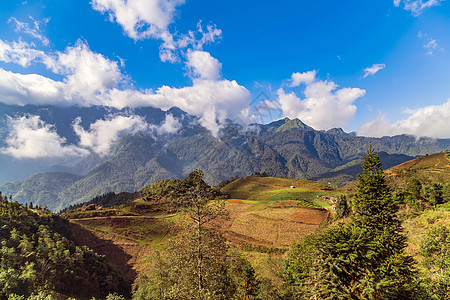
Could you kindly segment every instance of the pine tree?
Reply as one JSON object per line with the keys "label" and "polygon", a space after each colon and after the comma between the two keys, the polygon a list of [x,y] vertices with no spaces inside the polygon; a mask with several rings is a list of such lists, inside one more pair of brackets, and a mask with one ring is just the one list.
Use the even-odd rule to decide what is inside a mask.
{"label": "pine tree", "polygon": [[363,174],[358,176],[357,191],[354,201],[355,214],[350,223],[337,228],[331,228],[324,231],[315,237],[315,253],[308,283],[313,295],[321,299],[414,299],[413,295],[414,287],[413,283],[415,274],[412,257],[405,254],[406,238],[402,233],[401,224],[396,216],[397,208],[390,189],[386,182],[379,157],[370,146],[362,166],[364,170]]}

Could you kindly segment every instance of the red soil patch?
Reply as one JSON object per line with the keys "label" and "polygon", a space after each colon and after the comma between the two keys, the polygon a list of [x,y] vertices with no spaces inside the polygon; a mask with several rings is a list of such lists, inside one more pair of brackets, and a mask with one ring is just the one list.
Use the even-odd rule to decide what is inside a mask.
{"label": "red soil patch", "polygon": [[298,202],[293,200],[287,200],[283,201],[280,201],[272,204],[272,207],[296,207],[298,204]]}
{"label": "red soil patch", "polygon": [[320,225],[323,221],[326,221],[328,217],[328,213],[326,210],[310,208],[301,208],[303,209],[299,210],[292,214],[291,219],[291,221],[296,222],[308,224]]}
{"label": "red soil patch", "polygon": [[237,199],[231,199],[226,201],[229,203],[243,204],[244,202],[241,200]]}

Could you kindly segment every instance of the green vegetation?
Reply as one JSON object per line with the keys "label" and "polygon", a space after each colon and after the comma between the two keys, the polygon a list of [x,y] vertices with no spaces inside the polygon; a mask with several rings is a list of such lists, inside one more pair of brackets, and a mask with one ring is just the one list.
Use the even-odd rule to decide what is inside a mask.
{"label": "green vegetation", "polygon": [[[312,299],[446,299],[450,297],[450,220],[449,216],[450,190],[447,178],[450,167],[448,153],[425,156],[386,171],[381,170],[380,157],[370,148],[365,157],[357,183],[344,189],[332,190],[326,185],[305,180],[277,178],[259,174],[224,182],[219,190],[208,185],[201,170],[193,171],[184,180],[161,180],[147,186],[138,192],[122,194],[107,193],[83,205],[66,210],[63,216],[89,230],[103,243],[107,240],[129,247],[129,252],[122,252],[137,272],[131,294],[134,299]],[[80,298],[99,297],[110,299],[124,299],[113,292],[127,296],[129,286],[117,270],[107,264],[105,258],[84,247],[80,247],[71,242],[70,223],[44,209],[27,208],[3,198],[0,231],[2,239],[0,285],[6,294],[16,293],[15,299],[45,297],[48,291],[51,295],[48,299],[69,296]]]}
{"label": "green vegetation", "polygon": [[319,196],[330,190],[328,186],[318,183],[306,180],[290,179],[270,177],[267,177],[259,175],[254,175],[235,180],[221,189],[221,192],[227,194],[230,199],[239,199],[252,200],[264,202],[291,200],[302,200],[306,202],[311,202]]}
{"label": "green vegetation", "polygon": [[28,296],[42,291],[46,291],[58,294],[82,298],[99,297],[104,297],[110,293],[116,291],[126,295],[129,291],[129,284],[119,272],[108,264],[105,258],[96,254],[88,248],[75,245],[71,240],[68,222],[51,213],[47,210],[33,209],[26,208],[16,202],[12,202],[5,197],[1,197],[0,206],[0,236],[1,240],[0,259],[0,295],[18,294]]}
{"label": "green vegetation", "polygon": [[[427,232],[418,228],[419,220],[424,220],[421,213],[411,206],[410,197],[419,197],[424,202],[422,182],[415,179],[409,179],[407,188],[401,191],[390,187],[382,170],[380,160],[370,148],[363,163],[364,174],[358,176],[357,190],[351,201],[344,195],[337,200],[337,218],[348,216],[350,203],[355,212],[350,218],[332,225],[318,234],[302,239],[292,247],[284,264],[283,272],[291,290],[300,298],[313,296],[322,299],[447,299],[450,295],[448,268],[449,224],[438,219],[444,212],[436,212],[425,219],[428,225],[440,224]],[[445,200],[440,191],[444,189],[435,183],[428,192],[430,204]],[[406,224],[407,235],[403,233],[399,215],[404,217],[412,216]],[[406,250],[408,246],[416,258],[420,259],[421,263],[417,264]],[[398,214],[398,204],[409,207]],[[414,246],[419,243],[421,248],[414,253]],[[419,232],[421,237],[413,236]],[[411,215],[411,209],[417,212]],[[411,237],[410,245],[406,242]]]}

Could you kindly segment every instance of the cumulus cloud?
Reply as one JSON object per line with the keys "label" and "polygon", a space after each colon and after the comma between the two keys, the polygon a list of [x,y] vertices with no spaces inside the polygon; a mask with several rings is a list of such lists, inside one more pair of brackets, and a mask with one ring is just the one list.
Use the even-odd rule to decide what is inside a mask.
{"label": "cumulus cloud", "polygon": [[110,116],[105,119],[101,119],[96,121],[90,125],[88,130],[85,130],[81,125],[81,119],[80,117],[75,120],[72,125],[75,132],[79,137],[80,141],[79,145],[89,149],[100,155],[105,155],[109,153],[112,144],[122,135],[128,133],[133,133],[141,131],[148,131],[149,126],[142,117],[133,115],[129,116],[117,115],[115,116]]}
{"label": "cumulus cloud", "polygon": [[115,86],[126,78],[120,71],[118,62],[107,59],[102,55],[91,51],[86,43],[79,41],[72,47],[67,47],[66,51],[47,54],[39,50],[32,48],[30,44],[23,42],[17,42],[8,43],[0,40],[0,61],[16,63],[25,67],[34,62],[43,64],[50,70],[56,74],[65,76],[62,81],[57,81],[35,74],[22,74],[10,72],[0,68],[0,96],[2,96],[2,102],[9,104],[48,104],[71,105],[75,104],[87,106],[94,104],[103,105],[101,96],[106,90]]}
{"label": "cumulus cloud", "polygon": [[9,43],[2,40],[0,40],[0,61],[8,63],[14,63],[19,65],[23,67],[28,67],[32,62],[37,60],[41,60],[46,57],[45,53],[39,50],[32,48],[32,45],[29,44],[20,40],[17,42],[13,42]]}
{"label": "cumulus cloud", "polygon": [[385,68],[387,66],[384,64],[374,64],[370,67],[368,67],[364,69],[364,78],[368,77],[366,76],[371,76],[378,72],[379,71]]}
{"label": "cumulus cloud", "polygon": [[441,4],[439,3],[446,1],[444,0],[424,0],[426,1],[420,0],[394,0],[394,6],[399,7],[403,4],[403,9],[409,11],[412,15],[416,17],[422,14],[424,10],[430,7],[437,6]]}
{"label": "cumulus cloud", "polygon": [[202,48],[204,44],[213,42],[221,37],[222,32],[213,25],[208,25],[204,30],[200,21],[197,25],[197,30],[188,32],[187,34],[176,36],[169,30],[169,25],[173,22],[177,12],[177,7],[183,4],[186,0],[92,0],[92,5],[93,9],[108,15],[111,22],[116,22],[121,25],[126,35],[135,40],[151,38],[163,41],[160,47],[160,60],[165,61],[174,62],[179,60],[177,50],[185,48],[190,45],[197,50]]}
{"label": "cumulus cloud", "polygon": [[298,118],[310,126],[316,129],[328,129],[334,127],[343,127],[352,119],[357,109],[354,103],[355,100],[365,95],[365,90],[357,88],[339,88],[333,81],[324,81],[314,78],[314,80],[309,80],[303,92],[305,97],[302,99],[293,92],[286,92],[281,88],[277,90],[278,102],[284,115],[290,118]]}
{"label": "cumulus cloud", "polygon": [[40,75],[34,74],[22,74],[10,72],[0,68],[0,101],[6,104],[15,105],[38,104],[36,105],[52,104],[56,105],[61,104],[63,97],[65,85],[63,82],[58,82]]}
{"label": "cumulus cloud", "polygon": [[448,121],[450,118],[450,98],[447,102],[441,105],[433,105],[414,110],[408,110],[404,112],[410,116],[408,118],[391,123],[386,117],[385,115],[381,114],[375,119],[363,125],[358,131],[358,135],[375,136],[373,137],[389,136],[401,134],[408,134],[420,137],[424,136],[438,138],[450,138],[450,126],[448,126]]}
{"label": "cumulus cloud", "polygon": [[54,56],[45,58],[44,63],[47,67],[55,73],[65,76],[64,82],[65,86],[64,91],[64,98],[69,100],[88,101],[98,95],[105,92],[107,89],[117,85],[124,77],[120,71],[119,66],[117,61],[113,61],[106,58],[102,55],[91,51],[86,43],[79,40],[74,47],[69,47],[63,52],[59,52]]}
{"label": "cumulus cloud", "polygon": [[184,3],[184,0],[101,0],[93,0],[91,3],[94,10],[96,10],[109,16],[111,22],[116,22],[121,25],[126,34],[131,38],[137,40],[151,37],[166,40],[171,38],[166,35],[169,24],[171,24],[176,13],[176,7]]}
{"label": "cumulus cloud", "polygon": [[296,87],[304,83],[304,84],[308,84],[312,83],[315,79],[317,72],[316,70],[312,70],[314,71],[309,71],[302,73],[296,72],[298,73],[293,73],[291,77],[291,87]]}
{"label": "cumulus cloud", "polygon": [[187,60],[186,64],[191,70],[195,77],[198,77],[202,79],[206,79],[213,80],[219,79],[222,65],[217,59],[211,56],[209,52],[201,51],[195,50],[197,51],[187,51]]}
{"label": "cumulus cloud", "polygon": [[43,35],[42,35],[40,27],[41,27],[41,24],[45,24],[44,25],[48,23],[50,19],[46,18],[41,21],[35,20],[34,18],[30,17],[31,20],[33,24],[31,28],[29,23],[19,21],[15,18],[13,17],[8,20],[8,23],[14,22],[16,26],[16,31],[22,32],[31,36],[32,37],[37,39],[41,41],[43,45],[47,46],[49,44],[49,40]]}
{"label": "cumulus cloud", "polygon": [[174,134],[178,132],[181,129],[182,125],[179,120],[175,118],[172,114],[167,114],[164,121],[163,121],[161,125],[158,126],[154,125],[150,125],[150,128],[154,129],[159,135],[168,134]]}
{"label": "cumulus cloud", "polygon": [[14,118],[9,118],[8,122],[9,134],[6,140],[7,147],[0,149],[0,152],[11,156],[18,159],[30,158],[34,159],[50,157],[83,156],[90,153],[86,150],[73,145],[65,145],[66,139],[58,135],[54,126],[46,123],[41,120],[39,116],[30,115]]}
{"label": "cumulus cloud", "polygon": [[[200,117],[200,124],[216,135],[226,118],[235,118],[250,102],[251,96],[248,90],[236,82],[220,78],[221,63],[207,52],[196,50],[189,51],[187,55],[188,60],[186,64],[193,74],[192,85],[180,88],[163,86],[154,91],[149,89],[141,91],[130,89],[120,89],[120,84],[128,79],[121,73],[118,62],[110,60],[102,55],[91,51],[86,43],[78,41],[75,46],[69,47],[63,52],[58,52],[49,54],[30,48],[29,43],[17,46],[13,43],[0,42],[0,60],[21,63],[21,57],[25,57],[24,66],[34,61],[43,64],[54,73],[64,76],[60,82],[37,74],[22,74],[10,72],[0,68],[0,100],[7,104],[47,104],[64,106],[73,105],[89,106],[94,105],[103,105],[117,108],[132,107],[153,107],[167,110],[175,106],[180,108],[188,113]],[[33,50],[32,55],[22,55],[29,50]],[[8,50],[2,52],[3,48]]]}
{"label": "cumulus cloud", "polygon": [[131,107],[142,107],[149,106],[167,110],[175,106],[188,113],[199,117],[199,121],[201,125],[210,130],[213,135],[217,136],[222,125],[227,118],[233,119],[239,115],[243,109],[247,107],[251,99],[251,93],[244,87],[239,85],[236,81],[223,80],[209,80],[200,78],[193,80],[192,86],[177,88],[163,86],[155,91],[151,90],[142,91],[111,89],[105,101],[110,106],[121,108],[128,106]]}

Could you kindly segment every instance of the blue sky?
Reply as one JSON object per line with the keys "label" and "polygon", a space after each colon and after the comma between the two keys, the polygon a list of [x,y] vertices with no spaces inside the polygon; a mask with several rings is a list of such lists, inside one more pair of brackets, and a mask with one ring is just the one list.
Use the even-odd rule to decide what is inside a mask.
{"label": "blue sky", "polygon": [[[103,105],[118,107],[152,106],[166,110],[175,105],[200,118],[200,123],[216,135],[226,118],[248,123],[258,121],[265,110],[272,112],[264,121],[283,117],[298,118],[316,129],[339,127],[364,135],[377,136],[401,134],[450,138],[450,37],[450,2],[445,0],[285,1],[127,0],[87,0],[11,1],[0,2],[0,101],[10,104]],[[171,120],[171,130],[177,129],[176,120]],[[131,125],[136,126],[137,119],[130,115]],[[255,100],[262,92],[264,96]]]}

